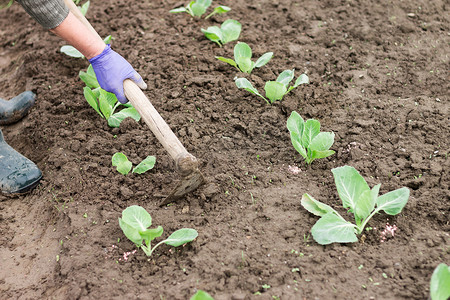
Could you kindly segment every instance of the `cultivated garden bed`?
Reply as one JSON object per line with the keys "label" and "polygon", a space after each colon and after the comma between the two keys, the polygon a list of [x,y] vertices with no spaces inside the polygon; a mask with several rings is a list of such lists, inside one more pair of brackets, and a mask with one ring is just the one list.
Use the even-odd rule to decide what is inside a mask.
{"label": "cultivated garden bed", "polygon": [[[187,299],[200,288],[218,299],[427,299],[432,272],[440,262],[449,263],[449,201],[450,197],[448,59],[449,28],[448,7],[444,1],[242,1],[212,2],[232,7],[231,12],[206,19],[195,19],[187,14],[171,14],[168,10],[188,4],[181,1],[92,1],[87,16],[102,37],[113,35],[112,47],[130,61],[149,85],[145,93],[191,154],[197,156],[208,183],[182,200],[167,206],[158,206],[179,178],[172,160],[143,122],[127,119],[117,128],[112,128],[86,103],[78,73],[89,66],[85,60],[68,57],[58,51],[65,43],[36,25],[17,4],[0,12],[0,97],[8,99],[27,89],[37,93],[37,104],[21,123],[1,128],[9,144],[35,162],[45,173],[40,185],[27,196],[0,198],[1,261],[0,293],[8,299]],[[302,195],[306,193],[337,210],[348,221],[354,216],[342,207],[331,169],[351,165],[363,176],[371,188],[381,182],[380,195],[407,186],[411,195],[400,215],[375,214],[355,243],[319,245],[309,232],[318,219],[301,206]],[[124,236],[118,221],[122,211],[130,205],[141,205],[153,216],[153,227],[164,226],[163,239],[182,227],[197,229],[199,237],[182,247],[159,246],[149,258]],[[286,122],[292,111],[321,122],[321,130],[335,133],[332,155],[307,164],[292,144]],[[239,40],[250,45],[255,60],[268,51],[275,54],[265,66],[246,74],[214,57],[233,58],[234,40],[221,47],[205,38],[201,30],[232,18],[243,24]],[[272,104],[236,86],[234,77],[246,78],[262,93],[265,81],[274,80],[285,69],[295,69],[295,78],[306,72],[311,83],[302,84]],[[156,166],[145,174],[122,175],[110,164],[113,153],[123,152],[135,166],[150,154],[156,157]],[[382,236],[387,224],[396,225],[395,235]]]}

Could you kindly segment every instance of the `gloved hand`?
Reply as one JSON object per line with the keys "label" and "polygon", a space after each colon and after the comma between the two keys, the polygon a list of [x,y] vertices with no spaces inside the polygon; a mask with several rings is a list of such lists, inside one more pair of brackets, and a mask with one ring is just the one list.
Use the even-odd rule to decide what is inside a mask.
{"label": "gloved hand", "polygon": [[90,59],[89,62],[91,63],[100,85],[106,91],[114,93],[120,103],[124,103],[128,102],[124,94],[123,83],[125,79],[130,79],[142,89],[146,89],[147,85],[142,78],[127,61],[120,55],[110,48],[109,43],[105,48],[102,53]]}

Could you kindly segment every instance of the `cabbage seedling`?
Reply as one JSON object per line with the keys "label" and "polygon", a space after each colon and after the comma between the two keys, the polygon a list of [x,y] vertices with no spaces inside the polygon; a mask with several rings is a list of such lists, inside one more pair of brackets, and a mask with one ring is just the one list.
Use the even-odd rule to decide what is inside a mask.
{"label": "cabbage seedling", "polygon": [[[132,164],[128,159],[125,154],[118,152],[113,155],[112,160],[112,165],[115,166],[118,172],[124,175],[127,175],[130,171],[132,167]],[[139,163],[134,169],[133,167],[132,173],[141,174],[142,174],[153,168],[156,162],[156,158],[153,156],[147,156],[144,160]]]}
{"label": "cabbage seedling", "polygon": [[168,12],[173,13],[179,13],[184,12],[188,13],[193,17],[200,17],[204,14],[211,4],[213,0],[198,0],[196,1],[192,1],[185,7],[181,7],[173,9]]}
{"label": "cabbage seedling", "polygon": [[[269,81],[265,83],[265,91],[266,97],[261,95],[246,78],[236,78],[235,83],[238,88],[243,88],[251,93],[261,97],[269,104],[274,102],[277,100],[282,100],[283,97],[293,89],[300,85],[309,83],[309,77],[305,74],[301,74],[292,86],[288,86],[294,77],[294,69],[292,70],[286,70],[281,73],[278,77],[276,81]],[[269,100],[266,99],[267,96]]]}
{"label": "cabbage seedling", "polygon": [[297,112],[293,111],[287,121],[287,127],[290,132],[291,141],[295,149],[301,154],[308,164],[311,164],[315,159],[328,157],[336,152],[328,149],[333,145],[335,136],[333,132],[320,132],[320,122],[311,118],[305,122],[301,116]]}
{"label": "cabbage seedling", "polygon": [[[168,12],[173,13],[181,13],[185,12],[189,14],[193,17],[201,17],[206,11],[210,6],[212,2],[211,0],[200,0],[196,1],[192,1],[185,7],[181,7],[173,9]],[[226,6],[219,6],[215,8],[213,12],[206,17],[204,18],[207,19],[216,14],[222,14],[227,12],[231,10],[232,9]]]}
{"label": "cabbage seedling", "polygon": [[430,283],[430,295],[432,300],[446,300],[450,298],[450,267],[444,263],[442,263],[437,266],[432,275]]}
{"label": "cabbage seedling", "polygon": [[236,40],[239,38],[242,26],[237,20],[228,19],[222,23],[220,28],[217,26],[212,26],[207,28],[206,30],[202,28],[201,30],[207,38],[216,43],[221,47],[225,44],[232,41]]}
{"label": "cabbage seedling", "polygon": [[[101,89],[98,82],[94,70],[90,64],[86,72],[80,71],[79,76],[82,81],[87,85],[84,88],[84,95],[86,100],[90,105],[101,117],[107,119],[109,127],[119,127],[121,122],[129,116],[139,123],[141,117],[134,107],[130,103],[122,104],[118,102],[117,97],[113,94]],[[115,110],[121,105],[125,106],[125,108],[116,113]]]}
{"label": "cabbage seedling", "polygon": [[343,166],[332,170],[339,197],[341,198],[344,208],[348,208],[348,211],[354,214],[355,221],[356,225],[347,221],[336,211],[331,207],[315,199],[306,193],[302,196],[301,205],[308,211],[317,216],[321,217],[312,228],[311,231],[314,240],[320,244],[324,245],[332,243],[348,243],[357,241],[357,234],[361,234],[369,220],[376,214],[383,211],[389,215],[396,215],[400,213],[408,200],[410,192],[408,188],[404,187],[387,193],[378,197],[381,184],[379,184],[370,189],[363,177],[359,174],[357,170],[350,166]]}
{"label": "cabbage seedling", "polygon": [[220,57],[215,57],[219,60],[227,63],[235,67],[239,70],[245,73],[249,73],[255,68],[259,68],[267,64],[273,56],[273,52],[268,52],[261,56],[256,62],[256,63],[251,60],[252,56],[252,51],[249,45],[243,42],[240,42],[235,45],[234,50],[234,60],[228,58]]}
{"label": "cabbage seedling", "polygon": [[299,85],[309,83],[309,79],[306,74],[302,74],[298,77],[293,86],[288,87],[290,83],[294,77],[294,69],[290,70],[286,70],[281,73],[275,81],[270,81],[266,82],[265,87],[266,97],[270,99],[272,103],[277,100],[282,100],[283,96],[285,95],[293,89],[299,86]]}
{"label": "cabbage seedling", "polygon": [[166,239],[158,243],[152,248],[151,243],[153,239],[160,237],[163,233],[163,228],[160,226],[152,229],[148,228],[152,225],[152,219],[149,213],[143,208],[134,204],[133,206],[127,207],[122,213],[122,218],[119,218],[119,224],[125,236],[139,248],[143,250],[147,256],[151,256],[155,249],[162,244],[166,244],[175,247],[177,247],[192,241],[198,236],[198,232],[196,230],[188,228],[183,228],[174,232]]}

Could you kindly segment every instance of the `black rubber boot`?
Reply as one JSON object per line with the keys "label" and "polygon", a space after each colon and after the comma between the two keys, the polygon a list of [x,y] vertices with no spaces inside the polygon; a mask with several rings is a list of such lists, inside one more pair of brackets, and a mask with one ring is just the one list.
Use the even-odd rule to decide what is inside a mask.
{"label": "black rubber boot", "polygon": [[28,192],[36,186],[42,177],[42,173],[34,163],[19,153],[6,143],[1,130],[0,131],[0,191],[7,194],[19,194]]}
{"label": "black rubber boot", "polygon": [[0,98],[0,125],[4,125],[11,124],[18,121],[24,117],[28,112],[30,108],[34,105],[36,96],[32,91],[26,91],[8,101],[4,100]]}

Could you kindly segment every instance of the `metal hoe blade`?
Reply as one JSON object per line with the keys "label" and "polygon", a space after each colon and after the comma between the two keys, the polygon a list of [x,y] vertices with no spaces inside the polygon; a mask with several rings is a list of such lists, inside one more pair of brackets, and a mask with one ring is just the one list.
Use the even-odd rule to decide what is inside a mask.
{"label": "metal hoe blade", "polygon": [[205,179],[201,172],[197,169],[188,175],[183,178],[166,198],[162,202],[159,206],[163,206],[168,204],[181,198],[185,195],[195,190],[200,186],[205,183]]}

